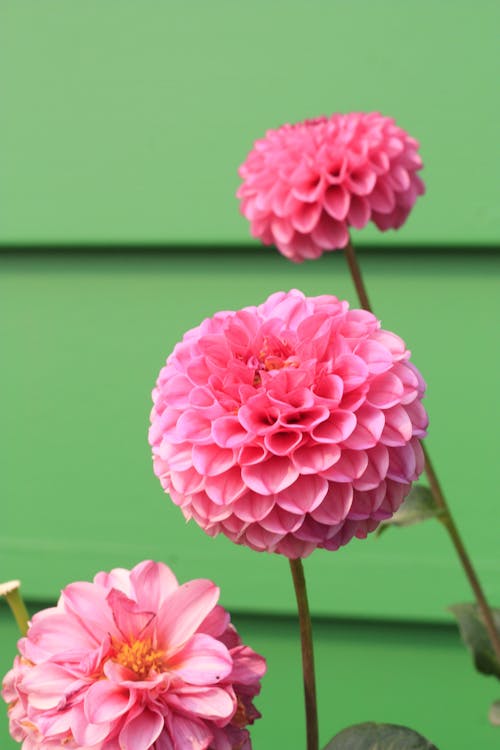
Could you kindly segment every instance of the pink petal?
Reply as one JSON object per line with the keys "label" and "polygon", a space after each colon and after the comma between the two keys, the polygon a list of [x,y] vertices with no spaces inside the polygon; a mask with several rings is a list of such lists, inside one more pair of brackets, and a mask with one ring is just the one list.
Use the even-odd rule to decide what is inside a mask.
{"label": "pink petal", "polygon": [[85,716],[91,724],[100,724],[104,722],[114,722],[121,716],[129,710],[134,703],[135,699],[129,690],[107,680],[100,680],[90,685],[85,695],[84,706]]}
{"label": "pink petal", "polygon": [[233,466],[236,460],[235,452],[231,449],[225,449],[215,445],[194,445],[192,455],[193,466],[198,473],[205,476],[216,476],[221,474]]}
{"label": "pink petal", "polygon": [[329,469],[323,472],[321,475],[331,481],[340,482],[350,482],[360,477],[366,468],[368,462],[368,458],[365,451],[343,449],[339,460]]}
{"label": "pink petal", "polygon": [[312,233],[312,237],[315,243],[323,249],[336,249],[345,247],[349,239],[349,236],[345,222],[340,222],[330,217],[328,213],[323,212],[317,224]]}
{"label": "pink petal", "polygon": [[83,702],[73,706],[71,710],[71,731],[78,747],[93,747],[104,741],[112,731],[114,727],[111,722],[104,722],[97,724],[90,724],[84,712]]}
{"label": "pink petal", "polygon": [[241,424],[237,416],[223,416],[215,420],[212,425],[212,434],[216,444],[223,448],[235,448],[244,444],[248,439],[248,432]]}
{"label": "pink petal", "polygon": [[291,221],[294,229],[302,233],[307,234],[311,232],[317,224],[322,208],[320,204],[312,202],[314,203],[302,203],[298,209],[291,215]]}
{"label": "pink petal", "polygon": [[328,492],[320,505],[312,511],[311,515],[313,519],[321,523],[333,526],[342,522],[348,515],[353,499],[353,489],[351,483],[332,483],[329,484]]}
{"label": "pink petal", "polygon": [[74,613],[82,624],[99,643],[109,634],[118,635],[111,612],[106,600],[107,592],[98,585],[87,582],[77,582],[69,585],[62,592],[62,599],[67,610]]}
{"label": "pink petal", "polygon": [[356,428],[357,422],[357,416],[351,412],[338,409],[331,414],[330,418],[321,424],[314,428],[311,434],[315,441],[326,444],[345,442]]}
{"label": "pink petal", "polygon": [[116,626],[124,639],[128,640],[142,634],[155,617],[155,611],[146,611],[139,606],[136,602],[130,599],[122,592],[112,588],[107,597],[107,601],[111,609]]}
{"label": "pink petal", "polygon": [[299,431],[293,431],[279,430],[264,436],[264,446],[274,455],[283,456],[289,455],[300,443],[303,439]]}
{"label": "pink petal", "polygon": [[369,370],[367,365],[361,357],[350,354],[338,356],[335,362],[335,373],[343,380],[344,393],[357,388],[365,382],[369,375]]}
{"label": "pink petal", "polygon": [[241,470],[237,465],[218,476],[212,477],[208,477],[205,483],[205,491],[208,496],[214,503],[222,505],[232,503],[244,494],[247,489],[241,477]]}
{"label": "pink petal", "polygon": [[65,695],[71,692],[73,685],[77,684],[75,677],[68,672],[63,666],[49,663],[42,663],[31,668],[26,674],[23,679],[23,690],[29,694],[30,705],[37,709],[44,710],[56,708]]}
{"label": "pink petal", "polygon": [[373,406],[378,408],[387,409],[400,403],[404,393],[403,385],[400,379],[391,372],[385,372],[372,380],[367,396],[367,402]]}
{"label": "pink petal", "polygon": [[213,735],[210,729],[205,723],[201,723],[172,712],[167,719],[171,736],[175,739],[175,750],[207,750],[211,742]]}
{"label": "pink petal", "polygon": [[312,443],[297,449],[293,454],[292,459],[296,467],[302,475],[309,474],[317,474],[331,467],[340,457],[341,451],[338,445],[321,443],[317,444]]}
{"label": "pink petal", "polygon": [[225,632],[229,625],[230,621],[229,613],[220,605],[216,605],[203,621],[199,627],[199,631],[215,638],[220,636]]}
{"label": "pink petal", "polygon": [[155,611],[160,607],[166,597],[172,592],[178,588],[178,583],[176,578],[170,569],[163,563],[159,563],[151,561],[144,561],[133,568],[130,575],[131,581],[133,585],[137,602],[142,608]]}
{"label": "pink petal", "polygon": [[346,448],[350,448],[356,450],[361,450],[374,447],[379,441],[385,424],[384,412],[366,404],[356,411],[357,425],[353,432],[343,441]]}
{"label": "pink petal", "polygon": [[172,671],[186,683],[193,685],[205,685],[218,682],[228,676],[232,669],[232,659],[226,647],[219,641],[208,635],[198,633],[192,636],[182,649],[169,659],[168,668]]}
{"label": "pink petal", "polygon": [[385,426],[381,436],[381,440],[385,445],[392,446],[399,446],[404,445],[411,440],[413,432],[413,427],[412,422],[406,408],[402,406],[398,405],[384,411],[385,421]]}
{"label": "pink petal", "polygon": [[242,467],[242,478],[245,483],[250,489],[259,494],[268,495],[277,493],[285,489],[295,482],[298,476],[298,472],[290,459],[285,457],[274,456],[261,463]]}
{"label": "pink petal", "polygon": [[211,720],[229,719],[233,713],[235,708],[235,703],[225,688],[217,687],[205,687],[183,686],[168,696],[168,700],[169,704],[178,708],[185,713]]}
{"label": "pink petal", "polygon": [[325,193],[323,200],[324,209],[336,220],[342,221],[346,218],[350,205],[350,194],[342,185],[331,185]]}
{"label": "pink petal", "polygon": [[162,731],[164,726],[164,719],[162,715],[145,707],[141,713],[126,724],[120,733],[119,738],[120,746],[122,750],[149,750]]}
{"label": "pink petal", "polygon": [[366,364],[370,373],[377,375],[384,373],[392,366],[393,360],[391,353],[385,346],[373,340],[367,340],[362,342],[356,347],[355,352]]}
{"label": "pink petal", "polygon": [[297,515],[297,512],[293,513],[283,509],[276,504],[269,513],[260,521],[260,525],[264,530],[278,535],[282,535],[296,531],[301,525],[303,521],[303,514]]}
{"label": "pink petal", "polygon": [[210,580],[197,579],[184,584],[166,599],[158,613],[157,620],[157,634],[158,640],[169,653],[175,653],[194,633],[216,604],[219,597],[219,590]]}
{"label": "pink petal", "polygon": [[366,198],[354,195],[352,195],[351,199],[349,212],[347,217],[348,223],[358,229],[363,228],[369,221],[371,214],[370,204]]}
{"label": "pink petal", "polygon": [[274,495],[262,495],[249,491],[234,505],[234,512],[238,518],[245,522],[254,522],[259,521],[267,515],[275,504]]}
{"label": "pink petal", "polygon": [[320,504],[326,494],[328,487],[328,482],[324,479],[315,475],[309,475],[307,476],[300,476],[291,486],[277,494],[275,498],[276,502],[280,507],[293,513],[310,512]]}

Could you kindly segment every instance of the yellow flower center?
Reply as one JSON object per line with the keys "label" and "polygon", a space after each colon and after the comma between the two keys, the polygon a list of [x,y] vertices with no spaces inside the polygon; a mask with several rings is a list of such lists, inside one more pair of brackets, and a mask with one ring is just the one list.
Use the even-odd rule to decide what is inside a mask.
{"label": "yellow flower center", "polygon": [[164,659],[165,653],[159,650],[154,650],[150,641],[135,641],[131,643],[123,643],[118,646],[114,659],[119,664],[131,670],[141,679],[146,679],[151,671],[158,672],[164,671],[165,667]]}

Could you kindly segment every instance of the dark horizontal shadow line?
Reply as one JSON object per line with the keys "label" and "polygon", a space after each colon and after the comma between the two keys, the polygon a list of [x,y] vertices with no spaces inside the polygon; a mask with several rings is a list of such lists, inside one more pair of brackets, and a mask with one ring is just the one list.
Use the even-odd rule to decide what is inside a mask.
{"label": "dark horizontal shadow line", "polygon": [[[236,253],[246,256],[256,256],[260,258],[279,256],[274,248],[250,244],[209,244],[121,243],[72,243],[64,244],[52,243],[30,244],[0,244],[0,256],[38,256],[42,255],[61,256],[70,254],[75,256],[102,255],[144,255],[157,256],[180,253],[184,253],[205,255],[209,253],[223,255]],[[355,249],[362,255],[374,253],[390,256],[403,253],[412,254],[448,256],[453,253],[462,256],[472,254],[474,258],[481,256],[493,256],[499,254],[500,245],[485,245],[479,246],[465,245],[428,245],[412,244],[387,246],[366,244],[358,244]]]}
{"label": "dark horizontal shadow line", "polygon": [[[453,622],[440,621],[368,617],[317,615],[312,614],[312,621],[320,627],[328,626],[344,628],[354,627],[361,630],[369,630],[374,628],[388,632],[402,631],[436,632],[456,632],[458,638],[458,628]],[[263,610],[248,611],[230,608],[230,613],[233,620],[245,620],[256,623],[260,622],[294,625],[298,622],[297,618],[294,614],[270,612]],[[55,601],[47,601],[27,600],[26,605],[31,615],[43,609],[55,606]]]}

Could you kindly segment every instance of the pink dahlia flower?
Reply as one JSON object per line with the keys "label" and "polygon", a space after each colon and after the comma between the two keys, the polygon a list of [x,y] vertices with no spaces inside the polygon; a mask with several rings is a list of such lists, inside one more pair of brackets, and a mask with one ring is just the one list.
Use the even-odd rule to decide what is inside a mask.
{"label": "pink dahlia flower", "polygon": [[71,584],[64,589],[56,607],[44,610],[34,616],[27,635],[19,641],[20,656],[4,679],[3,696],[9,706],[10,732],[14,739],[23,743],[23,750],[51,750],[57,748],[92,750],[248,750],[251,746],[246,726],[259,716],[251,701],[260,689],[260,679],[265,671],[265,660],[242,643],[225,610],[217,604],[219,589],[209,580],[194,580],[179,586],[170,569],[161,563],[146,561],[130,570],[118,569],[96,575],[93,583],[81,582]]}
{"label": "pink dahlia flower", "polygon": [[322,117],[268,131],[263,139],[257,141],[239,171],[243,181],[236,194],[241,200],[241,212],[251,222],[251,233],[265,244],[275,244],[282,254],[296,262],[319,257],[324,251],[343,248],[348,244],[350,226],[362,229],[371,219],[381,231],[400,227],[405,221],[417,197],[424,193],[424,184],[416,173],[423,165],[417,150],[419,143],[395,124],[394,120],[377,113],[352,113],[347,115],[335,114],[330,117]]}
{"label": "pink dahlia flower", "polygon": [[255,549],[279,552],[290,558],[305,557],[317,547],[335,550],[355,536],[362,538],[395,512],[424,467],[419,439],[424,436],[428,418],[421,402],[426,387],[417,369],[409,361],[410,354],[401,338],[383,329],[371,312],[353,309],[333,296],[307,298],[298,290],[274,293],[264,304],[234,312],[221,312],[186,333],[161,370],[154,392],[149,438],[153,449],[154,469],[163,486],[188,519],[193,518],[210,536],[221,532],[234,541]]}

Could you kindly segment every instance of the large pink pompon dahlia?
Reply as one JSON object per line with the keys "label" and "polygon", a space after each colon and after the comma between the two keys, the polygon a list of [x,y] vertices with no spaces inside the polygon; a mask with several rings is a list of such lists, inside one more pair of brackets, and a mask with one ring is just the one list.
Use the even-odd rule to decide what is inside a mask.
{"label": "large pink pompon dahlia", "polygon": [[81,582],[71,584],[64,589],[56,607],[39,612],[32,620],[27,636],[19,641],[20,656],[16,657],[13,669],[4,678],[2,695],[9,706],[10,733],[27,750],[53,750],[64,747],[72,750],[251,750],[247,726],[259,716],[251,701],[260,689],[260,680],[265,671],[265,660],[242,643],[225,610],[217,604],[219,589],[209,580],[194,580],[179,586],[171,570],[163,564],[145,560],[131,570],[117,569],[96,575],[93,583]]}
{"label": "large pink pompon dahlia", "polygon": [[409,361],[410,354],[400,337],[381,328],[373,313],[349,308],[348,303],[331,296],[307,298],[298,290],[274,293],[262,305],[233,312],[221,312],[186,333],[161,370],[154,392],[149,438],[153,449],[154,469],[163,486],[188,519],[193,518],[210,536],[221,532],[234,541],[255,549],[281,553],[290,558],[305,557],[317,547],[335,550],[355,536],[362,538],[395,512],[424,467],[419,439],[424,437],[428,418],[421,402],[426,385],[416,368]]}
{"label": "large pink pompon dahlia", "polygon": [[282,254],[296,262],[319,257],[324,251],[345,248],[349,238],[349,227],[363,228],[371,219],[380,230],[399,228],[405,221],[417,197],[424,193],[424,184],[416,173],[423,165],[417,152],[419,144],[391,119],[375,113],[333,114],[268,131],[263,139],[258,140],[238,171],[243,181],[236,194],[241,200],[241,211],[251,224],[251,233],[265,244],[275,244]]}

